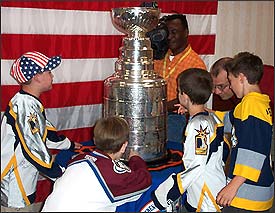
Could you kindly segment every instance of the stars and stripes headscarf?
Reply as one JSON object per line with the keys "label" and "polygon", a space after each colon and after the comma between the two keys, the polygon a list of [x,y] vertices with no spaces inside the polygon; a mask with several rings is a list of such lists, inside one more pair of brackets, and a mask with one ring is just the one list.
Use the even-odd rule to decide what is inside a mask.
{"label": "stars and stripes headscarf", "polygon": [[41,73],[45,71],[50,71],[56,68],[61,62],[61,57],[59,56],[55,56],[50,58],[41,53],[36,51],[31,51],[33,52],[28,52],[24,54],[13,63],[10,74],[16,81],[20,83],[24,83],[30,80],[35,75],[38,73]]}

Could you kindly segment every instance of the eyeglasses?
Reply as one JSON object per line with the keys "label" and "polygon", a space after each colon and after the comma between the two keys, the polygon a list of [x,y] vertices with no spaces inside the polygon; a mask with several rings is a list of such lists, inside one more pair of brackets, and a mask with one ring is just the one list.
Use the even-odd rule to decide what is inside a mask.
{"label": "eyeglasses", "polygon": [[214,89],[218,89],[218,90],[222,91],[228,87],[229,85],[229,83],[225,83],[227,84],[222,84],[216,85],[215,84]]}

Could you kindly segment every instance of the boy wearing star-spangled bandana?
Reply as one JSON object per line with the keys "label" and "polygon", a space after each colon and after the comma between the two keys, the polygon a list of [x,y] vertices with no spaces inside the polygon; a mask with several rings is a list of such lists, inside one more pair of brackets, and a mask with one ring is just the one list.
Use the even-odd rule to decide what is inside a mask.
{"label": "boy wearing star-spangled bandana", "polygon": [[48,149],[77,149],[81,147],[81,143],[71,142],[68,138],[62,135],[58,135],[56,129],[46,117],[44,107],[39,98],[41,94],[52,89],[53,75],[51,71],[60,65],[62,59],[58,56],[50,58],[39,52],[33,51],[25,53],[13,62],[10,72],[11,76],[20,84],[21,88],[9,102],[1,122],[1,212],[13,212],[18,211],[39,212],[39,205],[34,205],[37,184],[39,172],[51,179],[54,180],[62,175],[64,169],[55,163]]}
{"label": "boy wearing star-spangled bandana", "polygon": [[183,162],[186,169],[182,172],[177,174],[173,174],[156,189],[152,194],[152,198],[156,206],[160,209],[169,209],[179,198],[186,191],[187,198],[184,204],[185,208],[180,210],[186,210],[189,212],[221,212],[221,207],[217,205],[215,199],[217,194],[226,184],[226,177],[224,171],[224,167],[229,151],[229,144],[224,137],[223,124],[221,120],[213,113],[205,111],[204,104],[208,101],[213,89],[213,83],[210,73],[203,69],[195,68],[190,68],[180,73],[177,79],[178,87],[178,97],[180,102],[181,108],[185,108],[189,112],[190,116],[185,132],[184,148],[183,153]]}

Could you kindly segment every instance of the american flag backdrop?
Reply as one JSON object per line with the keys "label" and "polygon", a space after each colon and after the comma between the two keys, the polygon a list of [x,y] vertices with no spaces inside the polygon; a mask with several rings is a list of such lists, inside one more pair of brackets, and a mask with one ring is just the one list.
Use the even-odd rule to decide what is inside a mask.
{"label": "american flag backdrop", "polygon": [[[103,83],[105,79],[114,73],[114,64],[118,57],[123,35],[112,25],[110,13],[112,8],[121,7],[133,7],[141,5],[142,1],[44,1],[9,1],[1,1],[1,118],[10,99],[20,88],[16,81],[10,75],[10,69],[13,61],[24,53],[30,51],[38,51],[50,57],[58,55],[62,56],[62,63],[57,69],[53,71],[54,77],[53,89],[40,97],[45,107],[48,119],[56,126],[60,134],[64,134],[73,141],[81,142],[90,140],[92,136],[92,131],[96,120],[102,117],[103,101]],[[213,62],[215,50],[215,42],[218,1],[158,1],[158,5],[161,10],[161,16],[176,13],[186,14],[189,25],[189,41],[192,47],[202,58],[209,69]],[[37,201],[43,201],[48,192],[43,196],[38,196]]]}
{"label": "american flag backdrop", "polygon": [[[105,79],[114,73],[114,64],[118,56],[123,34],[115,29],[111,21],[111,8],[140,6],[143,1],[14,1],[1,1],[1,118],[9,99],[20,89],[17,83],[10,75],[10,69],[13,61],[26,52],[36,50],[50,57],[60,55],[63,59],[61,65],[53,71],[54,77],[53,89],[40,97],[45,107],[47,116],[62,134],[77,142],[90,140],[95,121],[102,116],[103,102],[103,83]],[[189,39],[193,49],[198,52],[208,67],[212,64],[215,50],[215,43],[217,8],[218,1],[158,1],[158,5],[161,10],[161,16],[176,12],[186,14],[189,25],[190,34]]]}

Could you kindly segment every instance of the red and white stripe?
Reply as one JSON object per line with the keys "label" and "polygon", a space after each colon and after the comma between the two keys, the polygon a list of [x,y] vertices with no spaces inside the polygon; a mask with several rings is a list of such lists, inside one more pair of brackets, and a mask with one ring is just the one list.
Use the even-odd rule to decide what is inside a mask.
{"label": "red and white stripe", "polygon": [[19,80],[17,81],[20,83],[26,82],[27,80],[23,73],[22,72],[20,66],[20,58],[18,59],[13,63],[10,75],[14,77]]}
{"label": "red and white stripe", "polygon": [[27,57],[31,59],[38,65],[43,68],[46,66],[50,58],[49,58],[43,54],[36,51],[31,51],[33,52],[28,52],[23,55],[23,56]]}
{"label": "red and white stripe", "polygon": [[[62,65],[52,72],[54,76],[54,82],[53,89],[40,96],[46,109],[47,116],[60,131],[75,141],[85,141],[91,139],[93,126],[96,120],[102,116],[103,100],[103,83],[106,78],[114,73],[114,64],[118,57],[121,40],[124,35],[113,27],[110,14],[111,8],[139,6],[143,1],[27,1],[1,1],[1,45],[2,49],[1,72],[1,88],[2,92],[1,105],[2,114],[9,100],[19,89],[18,83],[10,76],[10,69],[14,60],[26,52],[33,51],[38,51],[50,57],[60,55],[62,59]],[[209,68],[213,61],[215,50],[216,20],[218,1],[159,1],[158,4],[163,16],[175,12],[186,14],[189,25],[189,40],[194,50],[198,52]]]}

